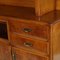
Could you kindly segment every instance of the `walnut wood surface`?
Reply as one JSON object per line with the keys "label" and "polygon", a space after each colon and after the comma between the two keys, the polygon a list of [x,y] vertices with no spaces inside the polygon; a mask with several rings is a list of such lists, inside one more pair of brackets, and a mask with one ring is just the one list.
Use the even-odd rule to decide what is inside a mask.
{"label": "walnut wood surface", "polygon": [[60,60],[60,20],[56,22],[51,25],[51,41],[50,39],[51,43],[50,42],[51,46],[50,46],[52,50],[51,53],[52,51],[53,56],[51,55],[53,58],[52,60]]}
{"label": "walnut wood surface", "polygon": [[[33,20],[39,21],[50,23],[54,23],[53,22],[58,20],[60,17],[60,11],[59,10],[53,11],[52,11],[41,16],[40,16],[40,20],[39,19],[39,17],[36,16],[34,8],[24,7],[19,7],[7,5],[0,5],[0,16],[3,16],[14,17],[22,19]],[[56,18],[56,16],[57,16],[57,17]]]}
{"label": "walnut wood surface", "polygon": [[[45,54],[49,54],[49,50],[48,52],[49,48],[49,43],[47,42],[41,41],[43,40],[37,40],[33,39],[26,37],[28,38],[18,35],[19,34],[14,34],[12,31],[10,34],[10,40],[12,45],[20,47],[18,46],[21,46],[31,50],[32,49],[42,52],[47,53]],[[32,45],[25,46],[24,42],[25,43],[30,43]]]}
{"label": "walnut wood surface", "polygon": [[0,60],[12,60],[11,53],[11,47],[6,40],[5,42],[4,39],[0,39]]}
{"label": "walnut wood surface", "polygon": [[40,16],[51,11],[54,11],[55,9],[55,0],[44,0],[46,1],[42,0],[0,0],[0,4],[8,5],[15,6],[30,7],[31,7],[35,8],[35,12],[37,16]]}
{"label": "walnut wood surface", "polygon": [[60,0],[56,0],[56,10],[60,10]]}
{"label": "walnut wood surface", "polygon": [[[8,38],[9,41],[5,41],[5,39],[0,39],[0,60],[13,60],[11,59],[15,60],[13,59],[20,60],[58,60],[56,59],[60,60],[60,1],[58,0],[44,0],[46,1],[40,0],[24,0],[24,3],[23,0],[20,1],[22,2],[18,2],[21,0],[16,0],[12,1],[12,0],[9,1],[5,0],[6,1],[1,0],[0,3],[0,20],[4,21],[8,21],[7,25],[8,24],[9,25],[8,28],[9,28],[8,31],[9,35],[8,33],[9,37],[8,35],[9,40]],[[32,47],[27,47],[23,45],[24,42],[28,42],[27,41],[32,43],[33,44]],[[32,30],[32,32],[27,32],[29,33],[23,32],[24,27],[25,28],[31,28]],[[37,37],[41,38],[40,37],[43,39],[36,39],[36,37]]]}
{"label": "walnut wood surface", "polygon": [[[33,36],[40,37],[47,39],[49,38],[49,25],[45,25],[37,24],[33,22],[28,22],[24,20],[23,21],[21,20],[17,21],[19,20],[15,21],[17,20],[9,20],[10,31],[15,32],[21,34],[25,34]],[[32,31],[25,32],[24,28],[25,29],[28,29]]]}
{"label": "walnut wood surface", "polygon": [[[36,55],[30,53],[22,49],[18,50],[20,49],[16,48],[13,47],[12,49],[13,55],[14,53],[16,57],[14,57],[18,60],[34,60],[32,59],[37,60],[50,60],[47,58]],[[20,54],[19,55],[19,53],[20,53]],[[28,57],[27,58],[27,56],[28,56]]]}
{"label": "walnut wood surface", "polygon": [[45,14],[55,10],[55,0],[35,0],[35,9],[37,16],[41,16]]}
{"label": "walnut wood surface", "polygon": [[35,5],[34,0],[0,0],[0,4],[10,5],[14,6],[18,6],[31,7],[35,7]]}

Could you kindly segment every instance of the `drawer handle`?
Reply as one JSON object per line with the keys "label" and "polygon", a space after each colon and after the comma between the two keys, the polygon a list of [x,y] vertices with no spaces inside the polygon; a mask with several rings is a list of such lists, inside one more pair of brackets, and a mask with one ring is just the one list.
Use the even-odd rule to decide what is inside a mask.
{"label": "drawer handle", "polygon": [[28,47],[32,47],[32,43],[30,42],[24,42],[24,46]]}
{"label": "drawer handle", "polygon": [[24,28],[23,31],[26,32],[31,32],[33,30],[29,28]]}

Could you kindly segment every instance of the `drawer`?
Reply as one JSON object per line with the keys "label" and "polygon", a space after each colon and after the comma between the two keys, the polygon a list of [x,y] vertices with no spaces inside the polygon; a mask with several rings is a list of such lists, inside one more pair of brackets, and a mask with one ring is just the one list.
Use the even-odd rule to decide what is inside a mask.
{"label": "drawer", "polygon": [[37,40],[29,38],[27,38],[23,36],[17,34],[11,33],[10,34],[10,39],[11,37],[10,41],[11,39],[11,44],[17,47],[20,47],[21,46],[28,49],[32,49],[45,53],[49,54],[49,46],[48,42],[43,41],[41,40]]}
{"label": "drawer", "polygon": [[17,20],[19,21],[15,20],[11,20],[13,21],[9,21],[10,31],[16,32],[20,34],[26,34],[37,37],[47,38],[45,39],[49,38],[49,26],[46,24],[44,24],[31,21],[33,22],[31,22],[24,20]]}

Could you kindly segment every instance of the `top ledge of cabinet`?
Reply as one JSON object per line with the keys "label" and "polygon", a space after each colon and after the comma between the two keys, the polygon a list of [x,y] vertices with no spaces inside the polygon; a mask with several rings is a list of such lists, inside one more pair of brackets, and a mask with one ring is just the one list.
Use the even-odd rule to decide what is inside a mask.
{"label": "top ledge of cabinet", "polygon": [[[49,12],[39,17],[36,16],[35,13],[35,9],[31,7],[20,7],[16,6],[4,5],[0,5],[0,16],[5,16],[10,17],[23,19],[28,20],[34,20],[35,21],[49,23],[50,24],[60,19],[60,11],[58,10]],[[38,17],[39,18],[41,19],[39,21]]]}

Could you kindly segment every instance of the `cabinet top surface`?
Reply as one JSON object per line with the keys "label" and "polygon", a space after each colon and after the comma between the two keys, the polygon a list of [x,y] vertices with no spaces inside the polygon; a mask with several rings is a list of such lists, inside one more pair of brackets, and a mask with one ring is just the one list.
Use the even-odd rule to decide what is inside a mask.
{"label": "cabinet top surface", "polygon": [[44,22],[48,23],[52,23],[60,19],[60,11],[52,11],[41,16],[40,17],[40,21],[38,18],[35,14],[35,12],[34,8],[26,7],[22,7],[10,6],[4,5],[0,5],[0,16],[3,16],[14,17],[22,19],[33,20]]}

